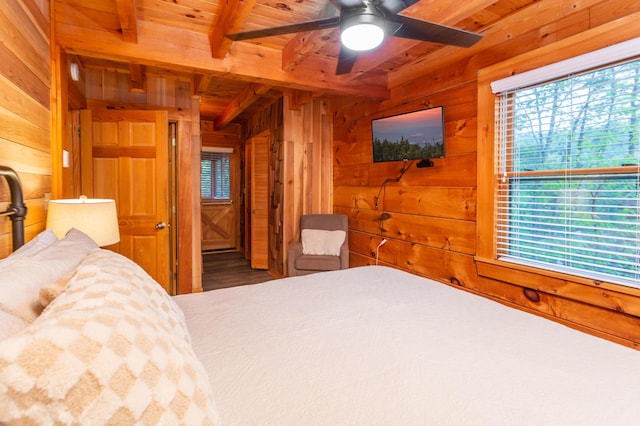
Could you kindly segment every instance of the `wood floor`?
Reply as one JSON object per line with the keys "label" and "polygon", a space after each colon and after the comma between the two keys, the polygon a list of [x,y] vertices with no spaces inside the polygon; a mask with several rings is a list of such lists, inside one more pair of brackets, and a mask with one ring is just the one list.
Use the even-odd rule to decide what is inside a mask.
{"label": "wood floor", "polygon": [[250,268],[250,261],[245,259],[243,254],[238,252],[203,253],[203,278],[202,282],[204,291],[250,284],[254,284],[275,279],[265,270],[255,270]]}

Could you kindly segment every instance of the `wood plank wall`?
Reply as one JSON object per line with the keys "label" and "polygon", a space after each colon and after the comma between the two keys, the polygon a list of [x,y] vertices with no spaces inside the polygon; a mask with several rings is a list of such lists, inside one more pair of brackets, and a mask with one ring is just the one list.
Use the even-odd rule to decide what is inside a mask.
{"label": "wood plank wall", "polygon": [[[516,11],[502,23],[489,29],[476,48],[447,55],[443,53],[434,60],[424,61],[390,76],[392,99],[380,103],[356,99],[335,99],[333,103],[334,115],[333,159],[334,211],[349,214],[350,266],[374,264],[377,244],[385,237],[389,242],[378,250],[380,263],[431,278],[564,323],[568,325],[629,346],[640,345],[640,322],[637,316],[625,314],[622,309],[598,304],[593,297],[571,297],[566,290],[563,297],[557,295],[553,285],[543,286],[541,302],[530,302],[522,293],[528,283],[550,283],[542,274],[533,279],[516,270],[496,272],[502,278],[490,279],[479,276],[475,260],[477,228],[478,108],[478,91],[477,74],[480,69],[628,16],[634,17],[625,28],[640,36],[638,21],[640,3],[623,0],[594,0],[568,3],[554,0],[541,0],[524,9]],[[400,162],[372,163],[371,119],[438,105],[445,107],[446,135],[446,159],[434,159],[435,167],[418,169],[413,165],[397,183],[389,183],[381,192],[381,186],[385,179],[398,177],[403,166]],[[596,49],[608,44],[606,36],[595,40],[581,40]],[[572,286],[572,293],[588,293],[591,289]],[[379,193],[380,198],[377,209],[375,199]],[[635,297],[636,308],[640,303],[640,298]]]}
{"label": "wood plank wall", "polygon": [[332,171],[331,141],[332,137],[332,117],[327,99],[299,91],[290,91],[285,94],[282,99],[253,116],[246,127],[246,139],[269,130],[271,136],[270,167],[269,261],[269,271],[276,276],[287,276],[286,265],[288,248],[299,239],[299,221],[301,215],[315,213],[331,213],[333,208],[331,175]]}
{"label": "wood plank wall", "polygon": [[282,258],[285,266],[287,263],[289,247],[300,240],[300,216],[308,214],[332,213],[333,208],[332,173],[332,115],[327,99],[311,97],[302,92],[293,92],[284,97],[284,145],[281,157],[282,166],[283,198],[286,206],[283,210],[283,235]]}
{"label": "wood plank wall", "polygon": [[[45,199],[51,192],[50,99],[50,73],[49,2],[45,0],[0,1],[0,94],[0,164],[14,169],[21,179],[28,212],[25,222],[25,240],[28,241],[44,229],[46,220]],[[1,217],[0,222],[0,258],[7,256],[11,251],[11,223],[9,217]],[[0,211],[6,210],[9,198],[9,190],[5,180],[0,181]]]}

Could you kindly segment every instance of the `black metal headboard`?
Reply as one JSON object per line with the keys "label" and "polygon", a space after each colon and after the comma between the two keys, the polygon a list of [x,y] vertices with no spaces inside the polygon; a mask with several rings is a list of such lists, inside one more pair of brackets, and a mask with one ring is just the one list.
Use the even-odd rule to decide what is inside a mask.
{"label": "black metal headboard", "polygon": [[11,196],[11,201],[7,210],[3,212],[0,212],[0,217],[9,215],[12,222],[12,250],[15,251],[24,244],[24,219],[27,213],[27,208],[24,203],[21,183],[17,174],[13,169],[4,166],[0,166],[0,175],[5,177],[8,183]]}

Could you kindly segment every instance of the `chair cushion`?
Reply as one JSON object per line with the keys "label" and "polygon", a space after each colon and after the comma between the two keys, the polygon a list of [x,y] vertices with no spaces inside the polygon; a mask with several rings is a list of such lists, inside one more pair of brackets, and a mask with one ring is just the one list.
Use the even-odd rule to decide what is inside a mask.
{"label": "chair cushion", "polygon": [[340,248],[344,242],[346,234],[345,231],[339,230],[332,231],[316,229],[302,229],[301,236],[303,250],[303,254],[308,255],[325,255],[340,256]]}
{"label": "chair cushion", "polygon": [[324,255],[302,255],[295,260],[295,265],[296,269],[301,270],[320,271],[339,270],[341,266],[340,256]]}

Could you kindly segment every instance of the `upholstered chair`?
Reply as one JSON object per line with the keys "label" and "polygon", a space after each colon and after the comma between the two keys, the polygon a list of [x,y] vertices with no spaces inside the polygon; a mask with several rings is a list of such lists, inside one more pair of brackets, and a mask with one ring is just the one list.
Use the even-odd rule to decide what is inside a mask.
{"label": "upholstered chair", "polygon": [[312,214],[301,216],[300,221],[301,236],[299,241],[288,249],[288,276],[294,276],[304,275],[317,272],[344,269],[349,268],[348,221],[348,217],[343,214]]}

